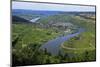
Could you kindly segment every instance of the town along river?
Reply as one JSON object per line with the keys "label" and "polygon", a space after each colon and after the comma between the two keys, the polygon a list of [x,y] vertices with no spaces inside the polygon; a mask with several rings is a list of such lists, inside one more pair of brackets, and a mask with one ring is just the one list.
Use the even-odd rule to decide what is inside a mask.
{"label": "town along river", "polygon": [[70,39],[71,38],[76,36],[84,31],[82,28],[78,28],[80,29],[76,32],[72,34],[69,34],[65,36],[61,36],[49,41],[40,47],[40,49],[45,50],[46,49],[48,53],[52,54],[53,55],[58,55],[58,54],[60,50],[60,45],[64,42]]}

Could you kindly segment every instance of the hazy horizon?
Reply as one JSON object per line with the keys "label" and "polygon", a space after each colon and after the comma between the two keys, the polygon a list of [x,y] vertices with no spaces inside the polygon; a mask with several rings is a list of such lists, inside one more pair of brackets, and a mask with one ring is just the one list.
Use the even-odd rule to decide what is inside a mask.
{"label": "hazy horizon", "polygon": [[[94,11],[57,11],[60,12],[96,12]],[[30,10],[32,11],[51,11],[52,13],[53,9],[52,11],[50,10]],[[15,10],[29,10],[31,9],[12,9]],[[55,9],[54,11],[56,12]]]}

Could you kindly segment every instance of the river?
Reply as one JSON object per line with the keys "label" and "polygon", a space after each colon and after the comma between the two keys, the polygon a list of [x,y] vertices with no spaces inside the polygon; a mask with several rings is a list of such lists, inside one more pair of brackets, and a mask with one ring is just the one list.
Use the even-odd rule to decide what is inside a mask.
{"label": "river", "polygon": [[45,50],[46,49],[48,53],[51,53],[53,55],[58,55],[58,54],[60,50],[60,45],[64,42],[70,39],[71,38],[76,36],[84,31],[82,28],[79,28],[78,32],[64,36],[58,37],[54,39],[49,41],[40,47],[40,49]]}
{"label": "river", "polygon": [[32,19],[31,18],[30,22],[35,23],[36,23],[36,20],[37,22],[40,18],[41,17],[37,17]]}

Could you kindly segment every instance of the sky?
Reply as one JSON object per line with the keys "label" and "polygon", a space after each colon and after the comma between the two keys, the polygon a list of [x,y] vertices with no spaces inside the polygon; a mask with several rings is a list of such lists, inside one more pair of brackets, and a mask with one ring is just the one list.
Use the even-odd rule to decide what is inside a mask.
{"label": "sky", "polygon": [[95,11],[95,7],[93,6],[87,6],[73,5],[68,5],[54,4],[41,3],[29,2],[12,2],[12,9],[21,9],[34,10],[42,10],[55,11],[67,11],[65,12],[70,11],[75,11],[79,12],[86,11],[84,12],[88,11],[86,12],[91,11]]}

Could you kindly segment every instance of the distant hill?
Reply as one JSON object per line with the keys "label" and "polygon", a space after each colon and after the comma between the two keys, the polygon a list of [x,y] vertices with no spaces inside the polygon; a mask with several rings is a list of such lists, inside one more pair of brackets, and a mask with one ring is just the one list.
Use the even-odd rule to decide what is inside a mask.
{"label": "distant hill", "polygon": [[20,17],[16,16],[12,16],[12,19],[13,23],[30,23],[30,21]]}
{"label": "distant hill", "polygon": [[21,15],[26,14],[30,14],[33,15],[31,14],[43,16],[54,15],[60,13],[60,11],[47,11],[35,10],[30,10],[18,9],[13,9],[12,12],[13,16],[14,15],[22,14]]}
{"label": "distant hill", "polygon": [[[95,15],[95,12],[72,12],[70,11],[70,12],[64,12],[64,11],[42,11],[42,10],[25,10],[25,9],[12,9],[12,19],[13,19],[13,21],[16,21],[16,22],[29,22],[31,20],[35,18],[40,17],[41,19],[44,19],[45,16],[45,20],[48,17],[50,18],[49,16],[51,16],[54,15],[53,17],[57,18],[58,14],[62,14],[62,16],[64,15],[65,17],[66,15],[77,15],[77,16],[80,16],[80,15],[90,15],[90,16]],[[63,18],[63,17],[58,17],[58,18]],[[55,19],[51,17],[52,19]],[[48,19],[49,21],[52,21]],[[67,21],[68,19],[66,19]],[[57,16],[54,16],[57,15]],[[46,20],[45,21],[46,21]],[[63,21],[63,20],[62,21]]]}
{"label": "distant hill", "polygon": [[95,14],[95,12],[78,12],[72,11],[68,12],[64,11],[48,11],[36,10],[32,10],[18,9],[12,9],[12,15],[28,15],[29,16],[30,14],[31,17],[36,16],[43,16],[41,17],[45,16],[49,16],[52,15],[61,14],[70,15],[68,14],[73,15],[86,14]]}

